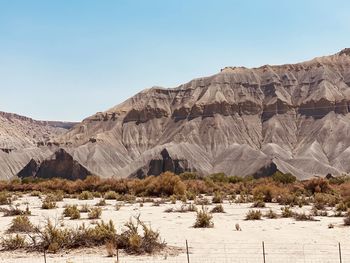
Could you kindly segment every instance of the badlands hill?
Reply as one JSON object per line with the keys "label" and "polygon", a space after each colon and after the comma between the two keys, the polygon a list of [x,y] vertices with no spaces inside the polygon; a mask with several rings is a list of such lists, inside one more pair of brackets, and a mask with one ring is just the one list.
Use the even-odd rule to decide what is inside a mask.
{"label": "badlands hill", "polygon": [[[350,172],[350,49],[345,49],[334,55],[316,58],[303,63],[274,66],[266,65],[258,68],[226,67],[218,74],[208,77],[196,79],[172,89],[156,87],[142,91],[126,101],[110,109],[87,118],[66,132],[50,136],[47,144],[37,147],[32,144],[31,152],[39,155],[46,151],[52,152],[48,160],[61,164],[54,153],[57,149],[72,157],[71,161],[81,164],[80,170],[105,177],[115,176],[119,177],[156,175],[166,170],[178,173],[185,171],[196,171],[202,174],[221,172],[231,175],[248,176],[267,176],[277,170],[292,173],[300,179],[316,176],[337,175]],[[0,176],[4,177],[15,176],[19,171],[19,165],[8,174],[1,172]],[[41,168],[37,165],[34,171],[26,171],[26,174],[33,174]],[[5,163],[11,164],[13,161],[6,159]],[[50,167],[56,167],[51,162]],[[40,135],[42,130],[38,127]]]}
{"label": "badlands hill", "polygon": [[53,152],[45,146],[49,140],[59,135],[64,133],[76,123],[62,122],[39,121],[12,113],[0,112],[0,179],[10,179],[15,175],[33,158],[40,160],[46,158]]}

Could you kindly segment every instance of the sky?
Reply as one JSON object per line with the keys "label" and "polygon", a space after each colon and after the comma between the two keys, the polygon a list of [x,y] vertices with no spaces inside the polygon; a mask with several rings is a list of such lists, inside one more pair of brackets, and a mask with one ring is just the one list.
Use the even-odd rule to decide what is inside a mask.
{"label": "sky", "polygon": [[329,1],[317,0],[240,0],[108,0],[0,0],[0,111],[12,112],[42,120],[79,121],[97,112],[106,110],[120,103],[144,89],[154,86],[175,87],[192,79],[215,74],[226,66],[238,66],[255,67],[267,64],[281,64],[299,62],[318,56],[333,54],[350,45],[350,1],[336,0]]}

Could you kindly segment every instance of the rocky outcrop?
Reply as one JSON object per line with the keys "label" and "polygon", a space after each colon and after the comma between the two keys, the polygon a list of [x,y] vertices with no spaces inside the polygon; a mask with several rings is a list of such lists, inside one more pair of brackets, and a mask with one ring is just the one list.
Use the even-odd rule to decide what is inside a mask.
{"label": "rocky outcrop", "polygon": [[167,149],[163,149],[160,153],[159,155],[152,159],[143,167],[139,169],[133,174],[130,176],[133,177],[143,178],[147,176],[153,175],[157,176],[167,171],[172,172],[176,174],[179,174],[187,171],[190,172],[194,172],[195,170],[190,168],[186,159],[178,159],[175,157],[171,157]]}
{"label": "rocky outcrop", "polygon": [[73,159],[73,157],[63,149],[59,149],[49,158],[46,159],[40,163],[32,159],[17,175],[18,177],[22,178],[27,177],[50,178],[62,178],[74,180],[77,179],[83,179],[92,174],[86,168]]}
{"label": "rocky outcrop", "polygon": [[32,158],[29,162],[17,175],[19,178],[34,177],[36,176],[38,171],[40,167],[40,161],[36,161],[33,159]]}

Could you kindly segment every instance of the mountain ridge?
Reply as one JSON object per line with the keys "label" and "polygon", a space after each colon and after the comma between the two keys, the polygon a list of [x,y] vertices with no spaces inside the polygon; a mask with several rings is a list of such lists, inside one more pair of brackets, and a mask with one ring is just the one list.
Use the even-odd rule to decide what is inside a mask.
{"label": "mountain ridge", "polygon": [[350,167],[347,163],[350,151],[350,63],[349,49],[344,49],[334,55],[320,57],[301,63],[272,66],[267,65],[256,68],[230,67],[223,68],[220,72],[212,76],[195,79],[171,89],[156,87],[144,90],[127,100],[103,112],[99,112],[85,119],[66,132],[49,138],[48,143],[58,148],[62,148],[78,162],[93,173],[105,177],[119,177],[156,175],[166,170],[177,171],[195,171],[204,175],[216,172],[223,172],[227,174],[245,176],[249,175],[266,176],[276,170],[292,173],[300,179],[316,176],[337,175],[350,172]]}

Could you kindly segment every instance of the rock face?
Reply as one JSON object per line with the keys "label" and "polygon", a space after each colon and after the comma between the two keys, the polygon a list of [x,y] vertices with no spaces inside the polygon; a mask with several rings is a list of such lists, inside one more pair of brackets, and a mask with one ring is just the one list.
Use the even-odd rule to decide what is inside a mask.
{"label": "rock face", "polygon": [[[258,68],[226,67],[218,74],[208,77],[196,79],[172,89],[156,87],[142,91],[126,101],[104,112],[99,112],[76,125],[67,132],[50,138],[51,147],[62,147],[77,161],[93,173],[105,177],[146,176],[168,170],[176,172],[187,171],[196,171],[203,174],[222,172],[231,175],[245,176],[249,175],[262,176],[268,175],[277,170],[292,173],[300,179],[330,174],[334,176],[350,172],[350,84],[350,53],[348,48],[334,55],[316,58],[303,63],[274,66],[266,65]],[[12,154],[5,152],[11,148],[5,145],[0,156]],[[36,155],[42,154],[41,149]]]}
{"label": "rock face", "polygon": [[19,177],[26,177],[33,176],[31,177],[49,178],[53,178],[57,177],[74,180],[77,179],[84,179],[91,174],[87,169],[74,160],[72,156],[63,149],[58,149],[53,155],[42,162],[37,162],[32,159],[18,174]]}
{"label": "rock face", "polygon": [[136,171],[137,172],[133,174],[130,176],[141,178],[147,177],[145,176],[150,175],[159,175],[164,172],[169,171],[178,174],[188,171],[191,172],[191,171],[195,172],[195,169],[189,167],[188,163],[186,159],[180,159],[172,158],[169,153],[166,149],[163,149],[160,153],[158,157],[159,158],[155,157],[148,162],[145,166]]}
{"label": "rock face", "polygon": [[56,122],[37,121],[30,118],[11,113],[0,112],[0,179],[11,179],[22,169],[26,166],[31,159],[36,160],[42,160],[50,156],[57,147],[46,145],[53,138],[67,131],[67,128],[71,128],[75,123]]}

